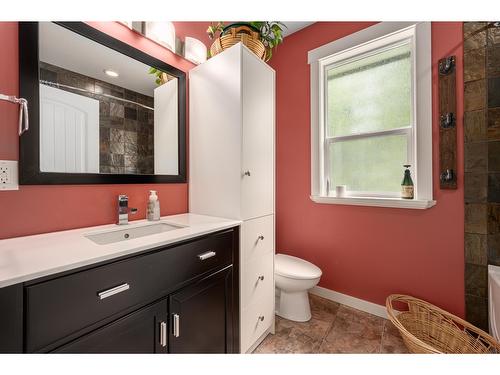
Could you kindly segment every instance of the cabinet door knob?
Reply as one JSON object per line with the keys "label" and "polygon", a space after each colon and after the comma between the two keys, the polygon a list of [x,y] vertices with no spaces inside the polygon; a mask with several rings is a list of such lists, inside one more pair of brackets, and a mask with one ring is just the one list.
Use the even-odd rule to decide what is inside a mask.
{"label": "cabinet door knob", "polygon": [[262,275],[258,277],[258,280],[263,281],[264,280],[264,276]]}
{"label": "cabinet door knob", "polygon": [[259,316],[259,320],[262,321],[264,321],[264,316],[262,315],[263,316]]}
{"label": "cabinet door knob", "polygon": [[262,235],[261,234],[258,238],[258,240],[264,240],[264,236]]}
{"label": "cabinet door knob", "polygon": [[167,325],[165,322],[161,322],[160,325],[160,344],[162,347],[166,347],[167,345]]}
{"label": "cabinet door knob", "polygon": [[179,337],[180,335],[180,316],[177,314],[173,314],[173,336],[175,337]]}
{"label": "cabinet door knob", "polygon": [[251,172],[248,170],[244,172],[244,175],[247,176],[251,176]]}

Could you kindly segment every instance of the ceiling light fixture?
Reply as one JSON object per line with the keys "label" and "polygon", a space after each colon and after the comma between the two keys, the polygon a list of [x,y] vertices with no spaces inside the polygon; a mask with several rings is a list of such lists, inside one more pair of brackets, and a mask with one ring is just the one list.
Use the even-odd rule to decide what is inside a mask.
{"label": "ceiling light fixture", "polygon": [[115,71],[109,69],[105,69],[104,72],[107,75],[111,77],[115,78],[119,76],[119,75],[120,74]]}

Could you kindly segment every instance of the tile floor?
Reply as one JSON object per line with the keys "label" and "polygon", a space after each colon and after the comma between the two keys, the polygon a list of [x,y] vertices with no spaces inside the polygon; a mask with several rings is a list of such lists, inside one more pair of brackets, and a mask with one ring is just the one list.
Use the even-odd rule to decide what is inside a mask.
{"label": "tile floor", "polygon": [[265,340],[255,349],[254,353],[262,354],[267,353],[408,353],[406,348],[398,331],[390,321],[310,294],[312,317],[310,321],[303,323],[293,322],[276,316],[276,334],[267,336]]}

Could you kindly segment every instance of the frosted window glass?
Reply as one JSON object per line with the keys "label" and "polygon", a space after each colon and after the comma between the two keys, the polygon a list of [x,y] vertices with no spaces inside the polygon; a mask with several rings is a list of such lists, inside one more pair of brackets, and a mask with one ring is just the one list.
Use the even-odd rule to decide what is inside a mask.
{"label": "frosted window glass", "polygon": [[328,137],[358,134],[411,126],[411,51],[409,43],[405,44],[337,66],[330,67],[326,69],[327,88],[326,129]]}
{"label": "frosted window glass", "polygon": [[338,185],[347,185],[347,190],[355,191],[389,193],[399,191],[403,173],[403,166],[407,159],[407,135],[387,135],[382,136],[363,138],[330,143],[328,151],[330,158],[330,175],[332,179],[332,189]]}

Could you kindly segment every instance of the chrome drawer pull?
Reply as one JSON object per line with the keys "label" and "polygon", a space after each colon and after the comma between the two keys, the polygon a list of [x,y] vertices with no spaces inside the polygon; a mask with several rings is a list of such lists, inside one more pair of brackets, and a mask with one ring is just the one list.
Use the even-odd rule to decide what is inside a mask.
{"label": "chrome drawer pull", "polygon": [[213,251],[209,251],[198,255],[199,260],[205,260],[215,256],[216,254],[217,253]]}
{"label": "chrome drawer pull", "polygon": [[180,335],[180,316],[177,314],[173,314],[173,336],[175,337],[179,337]]}
{"label": "chrome drawer pull", "polygon": [[99,299],[102,300],[116,294],[120,293],[129,289],[130,289],[130,287],[128,283],[125,283],[120,285],[104,291],[98,293]]}
{"label": "chrome drawer pull", "polygon": [[166,347],[167,345],[167,325],[165,322],[161,322],[160,325],[160,344],[162,347]]}

